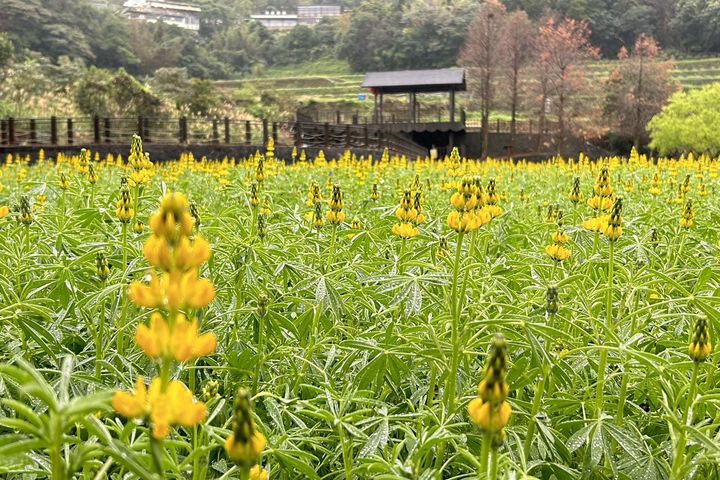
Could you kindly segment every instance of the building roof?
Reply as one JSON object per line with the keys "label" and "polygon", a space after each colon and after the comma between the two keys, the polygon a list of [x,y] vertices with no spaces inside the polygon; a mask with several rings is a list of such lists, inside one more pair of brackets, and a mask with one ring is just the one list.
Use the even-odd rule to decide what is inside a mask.
{"label": "building roof", "polygon": [[175,2],[144,0],[129,0],[124,3],[124,7],[132,9],[137,9],[150,8],[171,10],[192,13],[201,13],[201,8],[191,5]]}
{"label": "building roof", "polygon": [[275,19],[290,20],[297,20],[298,16],[297,14],[276,14],[273,13],[269,14],[255,14],[250,16],[250,18],[258,20],[271,20]]}
{"label": "building roof", "polygon": [[373,89],[379,92],[386,93],[431,92],[440,92],[452,90],[466,90],[465,70],[461,68],[447,68],[445,69],[419,70],[412,70],[381,72],[368,72],[365,76],[362,87]]}

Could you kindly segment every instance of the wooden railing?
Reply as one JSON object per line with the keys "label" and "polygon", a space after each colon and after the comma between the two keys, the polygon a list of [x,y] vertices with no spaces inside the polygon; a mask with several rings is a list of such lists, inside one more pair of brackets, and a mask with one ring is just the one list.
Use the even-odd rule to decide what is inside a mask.
{"label": "wooden railing", "polygon": [[[536,134],[540,133],[540,123],[531,119],[527,120],[517,120],[515,127],[515,134]],[[489,121],[489,133],[512,133],[512,122],[498,119]],[[468,131],[482,131],[482,122],[479,120],[467,120],[464,125]],[[557,129],[557,122],[546,120],[543,133],[548,134],[555,132]]]}
{"label": "wooden railing", "polygon": [[[451,123],[451,115],[447,108],[432,108],[419,109],[415,113],[415,120],[411,122],[411,117],[409,112],[395,109],[382,112],[382,116],[356,111],[330,110],[325,109],[308,111],[298,114],[299,118],[318,123],[345,124],[396,124],[400,123],[404,124],[415,123]],[[455,113],[454,122],[464,123],[466,115],[464,109],[458,109]]]}
{"label": "wooden railing", "polygon": [[388,133],[369,125],[336,124],[299,121],[281,122],[266,120],[238,120],[227,118],[173,118],[152,117],[116,118],[93,116],[95,117],[71,118],[20,119],[12,118],[0,119],[0,146],[77,146],[115,144],[129,145],[134,134],[140,134],[147,144],[198,145],[241,145],[263,147],[271,137],[278,146],[286,146],[326,148],[344,148],[374,150],[388,149],[394,153],[410,155],[424,155],[428,152],[413,142],[400,135]]}

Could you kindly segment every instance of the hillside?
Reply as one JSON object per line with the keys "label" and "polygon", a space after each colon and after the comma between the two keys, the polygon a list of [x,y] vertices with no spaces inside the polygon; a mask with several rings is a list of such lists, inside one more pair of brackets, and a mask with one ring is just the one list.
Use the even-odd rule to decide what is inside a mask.
{"label": "hillside", "polygon": [[[313,102],[329,105],[352,103],[357,110],[370,110],[372,101],[366,90],[361,88],[363,74],[353,74],[345,62],[330,59],[322,61],[312,62],[290,67],[267,68],[262,74],[236,80],[228,80],[215,82],[216,87],[228,94],[238,89],[249,88],[301,104]],[[720,82],[720,57],[704,57],[677,60],[673,78],[681,84],[684,89],[689,90],[699,88],[712,83]],[[616,63],[616,60],[603,60],[591,63],[583,68],[590,80],[599,81],[607,76]],[[366,95],[366,100],[362,102],[358,100],[358,95]],[[426,96],[424,101],[433,101]]]}

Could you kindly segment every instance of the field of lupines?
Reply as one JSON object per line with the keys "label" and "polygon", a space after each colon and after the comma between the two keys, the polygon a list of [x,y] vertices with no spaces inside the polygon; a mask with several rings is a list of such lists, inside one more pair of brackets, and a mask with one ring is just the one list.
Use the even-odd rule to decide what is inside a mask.
{"label": "field of lupines", "polygon": [[629,158],[554,160],[540,164],[464,160],[455,153],[442,161],[358,158],[349,151],[341,158],[275,158],[272,146],[248,159],[210,162],[187,155],[175,162],[152,165],[136,137],[129,155],[100,158],[86,150],[75,158],[6,158],[0,179],[0,473],[7,479],[43,478],[433,479],[447,478],[572,479],[720,479],[720,376],[716,371],[720,355],[710,342],[720,319],[718,161],[709,158],[651,159],[632,153]]}

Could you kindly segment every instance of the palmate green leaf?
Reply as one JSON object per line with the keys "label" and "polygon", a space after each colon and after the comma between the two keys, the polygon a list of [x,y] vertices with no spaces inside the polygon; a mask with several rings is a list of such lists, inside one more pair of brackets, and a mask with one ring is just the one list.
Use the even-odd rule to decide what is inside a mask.
{"label": "palmate green leaf", "polygon": [[31,452],[44,447],[46,443],[42,439],[36,438],[28,438],[13,434],[0,436],[0,458],[7,458]]}
{"label": "palmate green leaf", "polygon": [[105,391],[81,397],[76,397],[61,409],[61,413],[65,415],[69,419],[81,417],[87,415],[110,411],[110,404],[114,392],[110,391]]}
{"label": "palmate green leaf", "polygon": [[38,372],[29,364],[23,360],[16,360],[20,367],[0,364],[0,373],[7,379],[11,380],[18,385],[24,394],[37,398],[43,402],[46,407],[53,411],[57,411],[58,407],[58,403],[56,395],[52,388]]}
{"label": "palmate green leaf", "polygon": [[312,480],[320,480],[320,477],[311,465],[315,464],[317,460],[314,456],[306,452],[290,450],[280,450],[276,449],[270,451],[269,454],[281,464],[282,464],[291,471],[295,475],[300,474],[305,478]]}
{"label": "palmate green leaf", "polygon": [[382,419],[377,429],[368,439],[365,445],[360,451],[358,455],[361,458],[367,457],[375,453],[378,448],[381,452],[388,443],[389,435],[389,426],[387,416],[385,415],[386,411],[381,411]]}
{"label": "palmate green leaf", "polygon": [[579,449],[589,442],[589,434],[594,430],[595,425],[588,425],[578,430],[567,440],[566,445],[570,453],[572,453]]}
{"label": "palmate green leaf", "polygon": [[30,423],[24,420],[18,418],[0,417],[0,426],[4,427],[10,430],[15,432],[22,433],[30,437],[39,438],[42,436],[42,432],[37,426]]}

